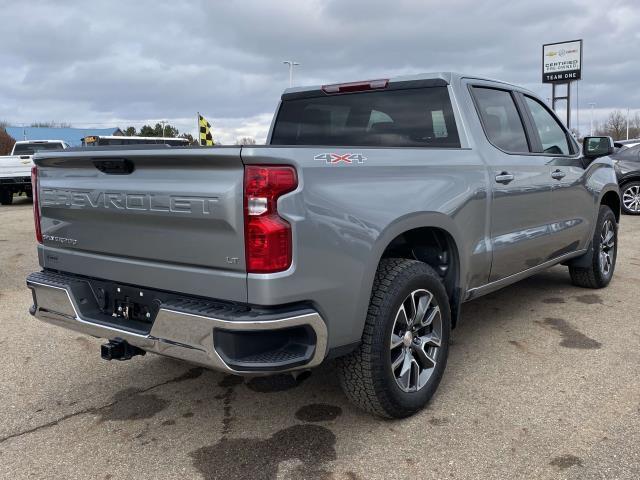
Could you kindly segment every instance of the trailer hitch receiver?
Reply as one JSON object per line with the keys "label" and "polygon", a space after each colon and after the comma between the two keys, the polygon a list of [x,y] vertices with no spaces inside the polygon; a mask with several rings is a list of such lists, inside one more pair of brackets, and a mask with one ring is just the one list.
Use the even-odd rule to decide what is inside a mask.
{"label": "trailer hitch receiver", "polygon": [[101,346],[101,358],[108,361],[115,360],[119,360],[121,361],[128,360],[137,355],[146,355],[145,351],[135,346],[131,345],[123,339],[116,338]]}

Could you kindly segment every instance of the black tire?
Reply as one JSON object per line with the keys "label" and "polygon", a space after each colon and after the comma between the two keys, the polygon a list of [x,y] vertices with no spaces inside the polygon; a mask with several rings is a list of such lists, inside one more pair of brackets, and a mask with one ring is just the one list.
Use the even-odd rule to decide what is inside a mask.
{"label": "black tire", "polygon": [[13,193],[12,191],[7,189],[2,189],[4,190],[0,190],[0,204],[3,205],[11,205],[13,201]]}
{"label": "black tire", "polygon": [[[587,288],[597,289],[606,287],[610,282],[614,273],[617,256],[618,234],[617,235],[618,226],[614,212],[607,206],[601,204],[592,242],[592,247],[589,253],[588,263],[589,267],[579,267],[569,266],[569,270],[572,282],[576,286]],[[608,247],[603,240],[603,230],[608,221],[613,228],[612,247]],[[609,251],[610,261],[610,267],[608,271],[605,269],[601,260],[601,254],[605,254]]]}
{"label": "black tire", "polygon": [[[440,276],[427,264],[414,260],[391,258],[381,260],[375,278],[361,344],[354,352],[337,360],[340,383],[346,395],[355,405],[368,412],[387,418],[402,418],[412,415],[424,407],[436,391],[446,366],[451,326],[451,316],[448,297]],[[392,349],[391,336],[397,326],[396,317],[403,304],[417,289],[433,294],[427,306],[439,306],[440,344],[432,355],[437,361],[433,367],[425,370],[429,375],[422,386],[413,391],[402,391],[391,364]],[[415,347],[409,334],[410,347],[403,343],[397,347],[407,351]],[[420,345],[417,334],[413,341]],[[413,364],[408,378],[413,377]]]}
{"label": "black tire", "polygon": [[633,215],[640,215],[640,203],[637,203],[638,197],[640,194],[640,181],[636,181],[625,184],[621,189],[621,193],[622,197],[621,207],[622,211],[626,214]]}

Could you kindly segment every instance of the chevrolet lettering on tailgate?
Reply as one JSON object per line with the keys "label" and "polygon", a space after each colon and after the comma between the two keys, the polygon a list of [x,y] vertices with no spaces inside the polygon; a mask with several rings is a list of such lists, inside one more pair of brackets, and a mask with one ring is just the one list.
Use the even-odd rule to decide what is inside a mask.
{"label": "chevrolet lettering on tailgate", "polygon": [[45,207],[51,206],[81,208],[96,208],[160,212],[166,212],[180,214],[193,214],[210,215],[219,199],[215,197],[181,196],[154,194],[118,192],[106,192],[60,189],[41,189],[41,205]]}

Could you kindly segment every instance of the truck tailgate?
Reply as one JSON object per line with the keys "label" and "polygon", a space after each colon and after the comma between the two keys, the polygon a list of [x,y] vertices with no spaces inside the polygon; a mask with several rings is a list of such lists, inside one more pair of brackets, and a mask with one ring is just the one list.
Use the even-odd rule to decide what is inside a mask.
{"label": "truck tailgate", "polygon": [[23,177],[29,177],[32,164],[32,156],[17,156],[0,156],[0,178]]}
{"label": "truck tailgate", "polygon": [[36,157],[35,162],[39,168],[39,196],[43,241],[41,261],[48,268],[144,286],[231,300],[246,301],[246,280],[243,223],[243,169],[239,148],[207,148],[81,151],[43,154]]}

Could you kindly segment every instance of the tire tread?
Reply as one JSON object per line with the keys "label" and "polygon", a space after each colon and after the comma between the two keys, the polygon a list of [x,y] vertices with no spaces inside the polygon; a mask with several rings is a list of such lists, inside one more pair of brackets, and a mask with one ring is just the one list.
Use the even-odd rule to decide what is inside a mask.
{"label": "tire tread", "polygon": [[360,346],[353,352],[337,360],[338,372],[342,388],[350,401],[363,410],[382,417],[389,418],[403,417],[414,413],[414,411],[399,412],[384,393],[385,387],[383,379],[384,373],[380,364],[375,362],[374,358],[385,353],[378,351],[383,347],[384,343],[382,336],[384,329],[379,327],[380,314],[387,297],[393,294],[393,290],[402,288],[395,282],[401,275],[422,274],[427,274],[434,277],[441,285],[441,279],[432,268],[420,261],[400,258],[388,258],[381,261],[375,276],[367,316],[364,327]]}
{"label": "tire tread", "polygon": [[[606,287],[610,280],[603,278],[600,272],[598,253],[598,248],[600,240],[600,232],[606,216],[610,216],[616,226],[615,216],[610,208],[605,205],[601,205],[599,211],[595,232],[592,241],[592,248],[590,254],[592,255],[591,264],[588,268],[568,266],[571,279],[573,285],[584,288],[597,289]],[[617,250],[614,259],[617,260]]]}

